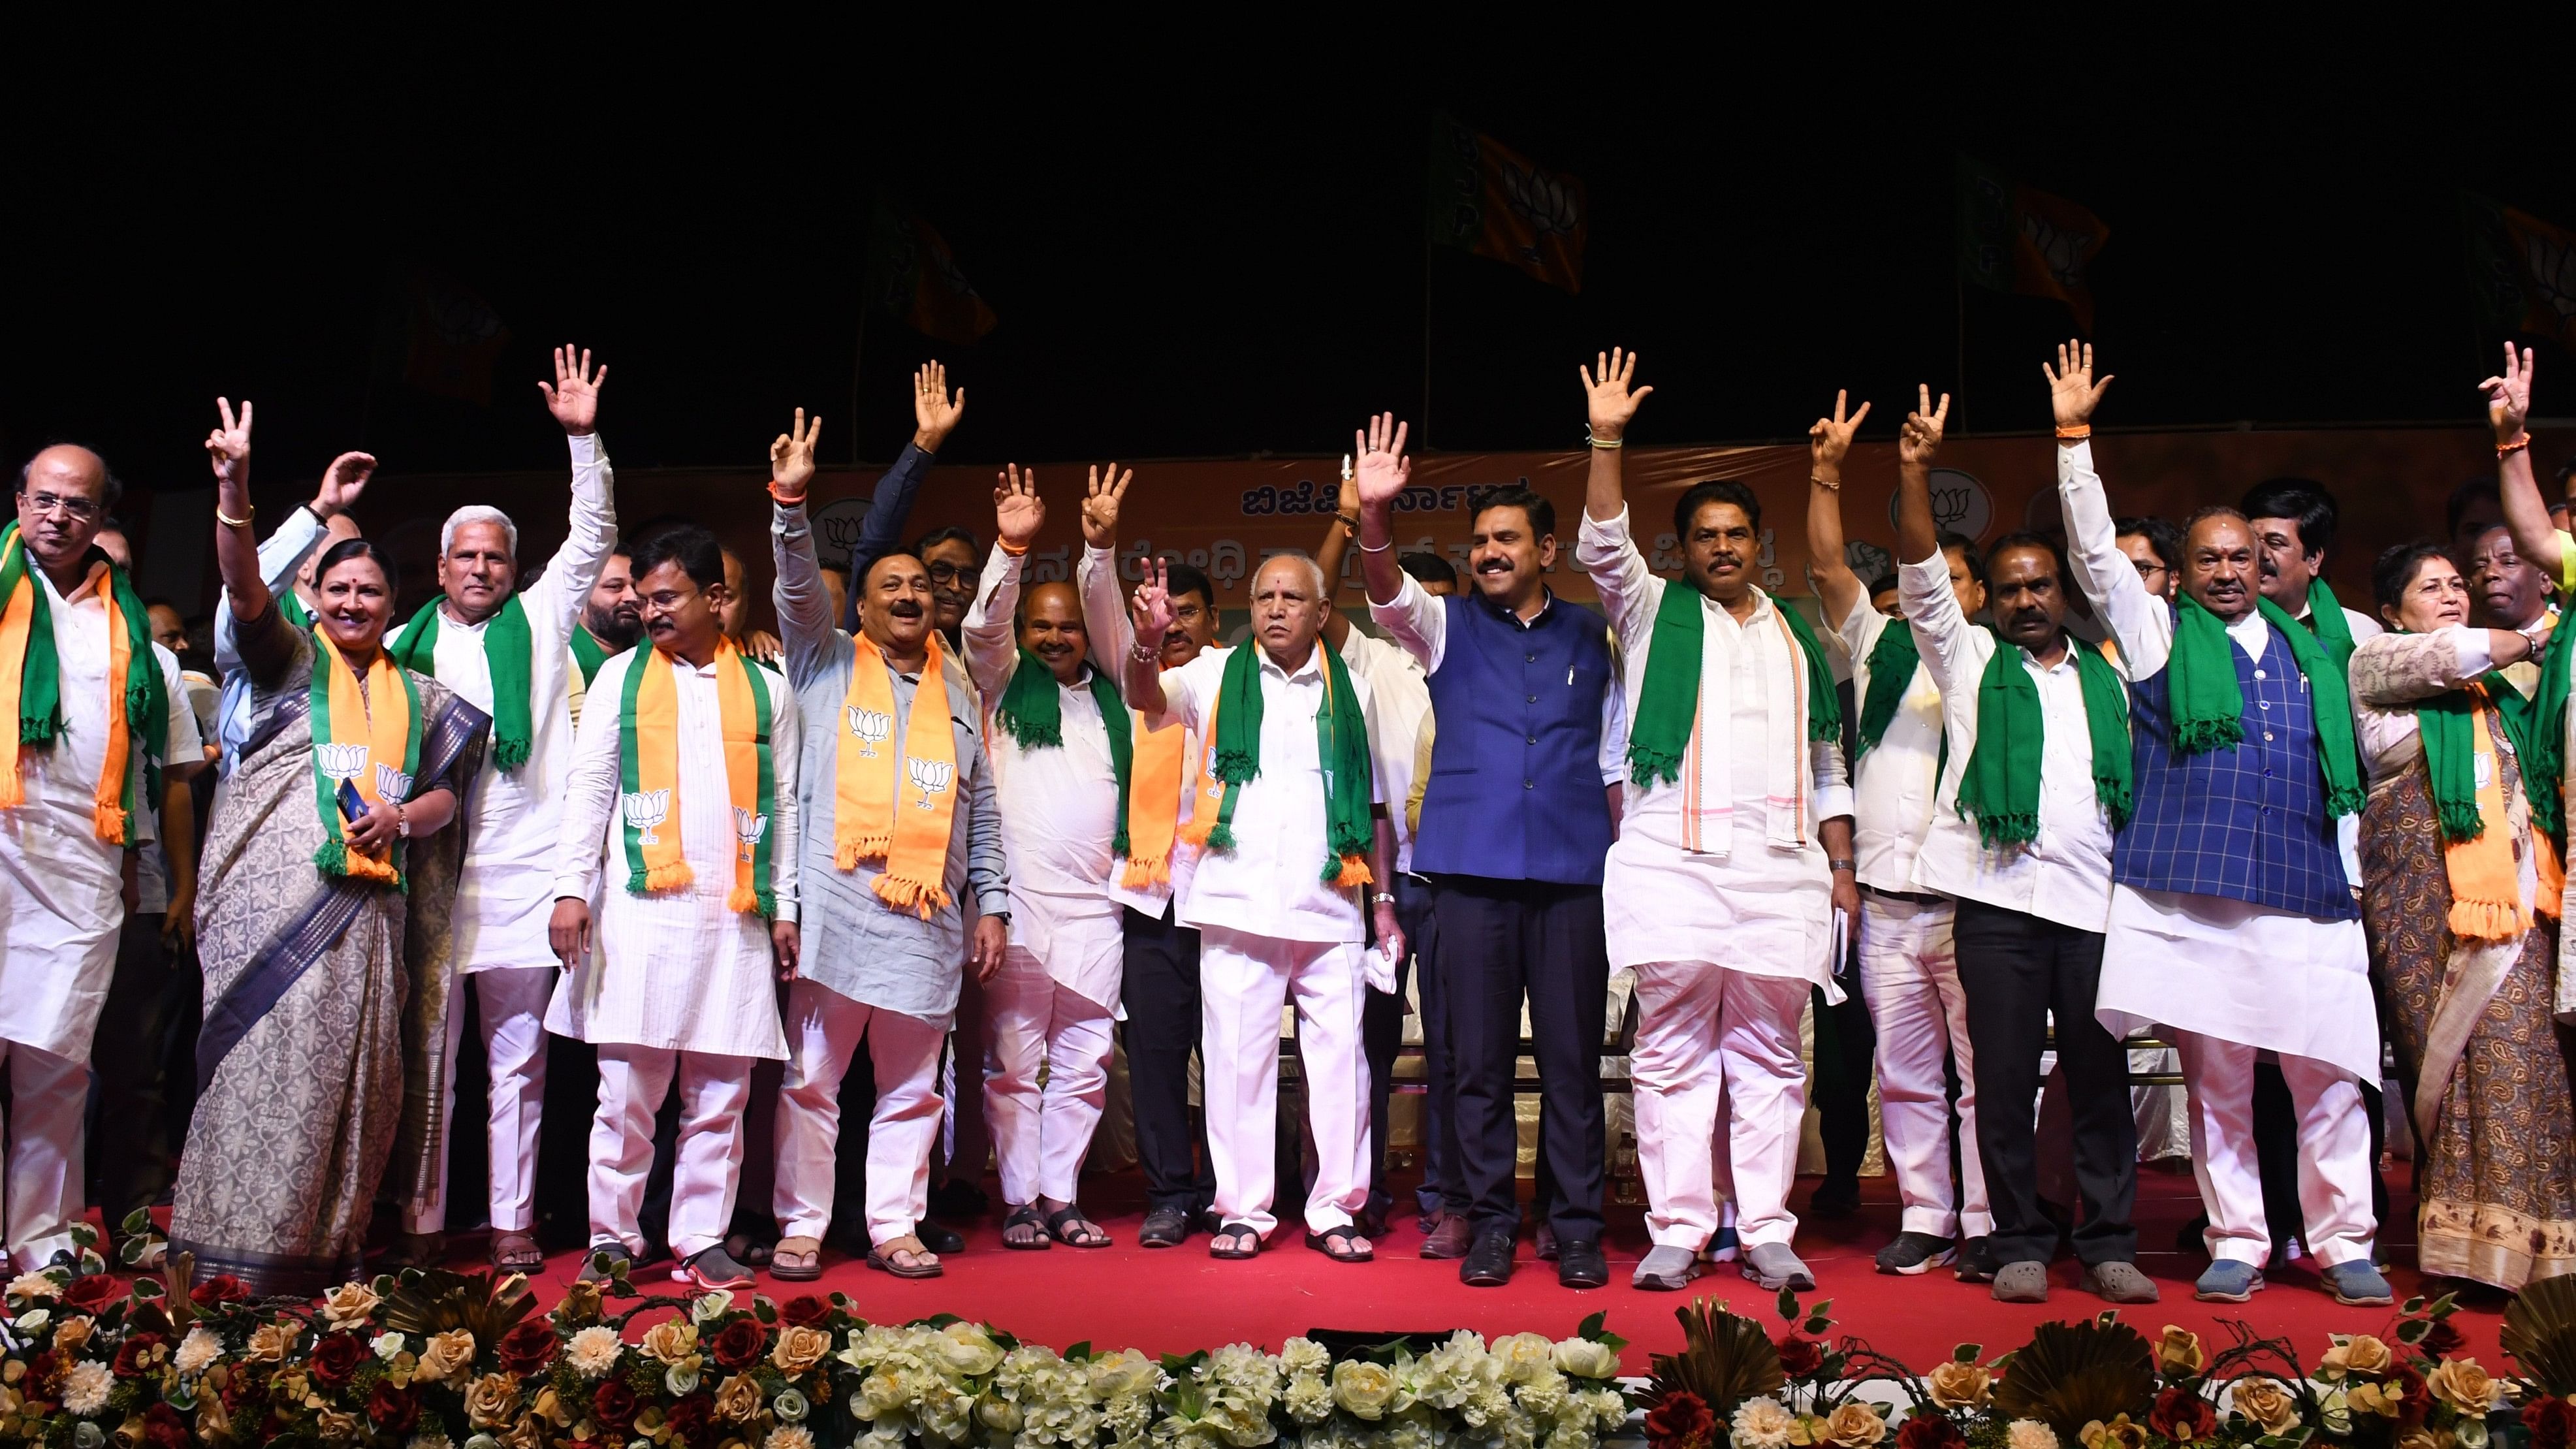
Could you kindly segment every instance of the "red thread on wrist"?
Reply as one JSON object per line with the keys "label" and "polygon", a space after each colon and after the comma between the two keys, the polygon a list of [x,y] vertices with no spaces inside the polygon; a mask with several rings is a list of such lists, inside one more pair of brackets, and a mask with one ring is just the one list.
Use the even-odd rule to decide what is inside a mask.
{"label": "red thread on wrist", "polygon": [[997,546],[1007,555],[1013,557],[1025,556],[1029,551],[1028,546],[1014,546],[1006,540],[997,540]]}
{"label": "red thread on wrist", "polygon": [[780,505],[789,507],[800,506],[805,502],[806,493],[800,492],[792,497],[784,495],[780,492],[775,480],[767,485],[767,490],[774,501]]}

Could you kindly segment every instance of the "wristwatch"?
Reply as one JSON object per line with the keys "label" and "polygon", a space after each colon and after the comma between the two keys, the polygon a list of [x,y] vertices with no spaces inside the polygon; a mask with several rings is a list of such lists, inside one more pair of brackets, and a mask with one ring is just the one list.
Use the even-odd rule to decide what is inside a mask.
{"label": "wristwatch", "polygon": [[1385,892],[1378,892],[1371,895],[1372,905],[1392,905],[1396,902],[1396,898],[1393,894]]}
{"label": "wristwatch", "polygon": [[396,821],[395,831],[398,838],[407,840],[411,833],[406,813],[403,805],[398,801],[394,806]]}
{"label": "wristwatch", "polygon": [[1856,871],[1856,860],[1847,858],[1829,859],[1829,870],[1835,872]]}

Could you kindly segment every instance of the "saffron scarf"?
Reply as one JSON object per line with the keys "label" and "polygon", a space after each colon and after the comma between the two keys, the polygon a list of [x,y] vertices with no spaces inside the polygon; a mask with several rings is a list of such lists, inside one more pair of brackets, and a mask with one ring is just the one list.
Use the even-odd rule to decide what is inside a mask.
{"label": "saffron scarf", "polygon": [[[676,679],[671,657],[659,648],[644,649],[623,680],[619,721],[619,762],[624,854],[628,865],[627,891],[640,896],[692,885],[695,875],[683,852]],[[770,825],[776,802],[771,700],[748,659],[720,637],[714,658],[726,784],[735,823],[735,863],[725,905],[732,911],[774,918]]]}
{"label": "saffron scarf", "polygon": [[[99,590],[107,611],[108,663],[104,760],[93,793],[93,830],[99,840],[122,846],[134,840],[133,750],[142,750],[148,795],[158,799],[161,765],[167,754],[168,712],[166,684],[151,648],[147,615],[126,574],[93,549],[85,586]],[[14,520],[0,531],[0,809],[26,803],[20,756],[22,749],[51,746],[63,729],[60,668],[46,589],[31,571],[19,525]]]}
{"label": "saffron scarf", "polygon": [[[2178,755],[2195,755],[2243,744],[2242,699],[2226,625],[2188,593],[2179,600],[2168,673],[2174,747]],[[2326,791],[2329,815],[2357,814],[2364,802],[2348,687],[2343,669],[2325,644],[2272,601],[2256,596],[2260,615],[2282,636],[2308,686],[2319,763]]]}
{"label": "saffron scarf", "polygon": [[[1315,721],[1325,788],[1326,852],[1319,879],[1345,889],[1374,881],[1366,856],[1375,838],[1369,799],[1375,785],[1365,721],[1343,659],[1319,642],[1314,646],[1322,663],[1324,699]],[[1203,791],[1185,838],[1221,852],[1234,849],[1233,822],[1243,784],[1260,774],[1261,732],[1266,706],[1260,682],[1260,646],[1248,643],[1229,652],[1215,698],[1209,702],[1203,725],[1206,741]]]}
{"label": "saffron scarf", "polygon": [[932,634],[900,750],[887,747],[897,715],[891,668],[880,649],[863,634],[853,636],[854,660],[835,765],[835,867],[852,871],[862,859],[882,859],[883,867],[871,888],[890,907],[910,910],[925,921],[950,902],[944,879],[954,817],[958,764],[950,719],[944,645]]}
{"label": "saffron scarf", "polygon": [[1204,771],[1205,751],[1190,756],[1185,723],[1177,718],[1159,729],[1147,728],[1140,714],[1129,718],[1134,755],[1123,788],[1119,833],[1112,850],[1126,859],[1121,883],[1132,890],[1170,882],[1173,848],[1179,837],[1178,816],[1186,772],[1194,776],[1188,785],[1194,792]]}
{"label": "saffron scarf", "polygon": [[[532,742],[532,630],[520,598],[514,592],[485,624],[482,640],[492,687],[494,760],[500,769],[515,770],[528,760]],[[407,668],[435,678],[435,648],[441,625],[441,598],[434,598],[412,617],[393,649],[397,662]]]}
{"label": "saffron scarf", "polygon": [[585,688],[594,679],[600,667],[617,652],[610,650],[585,627],[576,626],[570,635],[569,649],[579,669]]}
{"label": "saffron scarf", "polygon": [[[1033,652],[1023,648],[995,711],[996,723],[1024,749],[1062,747],[1062,697],[1052,670]],[[1092,668],[1086,683],[1103,720],[1120,804],[1112,845],[1113,855],[1126,853],[1128,844],[1127,807],[1134,751],[1133,731],[1129,716],[1115,687],[1101,671]]]}
{"label": "saffron scarf", "polygon": [[[2429,791],[2435,805],[2451,898],[2447,924],[2452,934],[2463,939],[2506,940],[2529,930],[2532,916],[2522,903],[2496,741],[2490,722],[2491,693],[2484,683],[2473,683],[2420,703],[2415,709],[2425,760]],[[2543,843],[2542,857],[2552,854]]]}
{"label": "saffron scarf", "polygon": [[405,889],[403,840],[394,840],[381,855],[349,847],[337,791],[342,781],[352,782],[367,805],[404,802],[413,793],[421,743],[421,705],[410,675],[379,647],[368,663],[363,693],[358,674],[336,645],[316,635],[308,698],[317,809],[324,839],[313,860],[323,873]]}
{"label": "saffron scarf", "polygon": [[[1996,634],[1994,651],[1979,681],[1976,742],[1962,775],[1958,812],[1976,822],[1981,842],[1988,849],[2036,841],[2045,736],[2045,718],[2037,686],[2023,663],[2023,649]],[[2114,831],[2126,823],[2132,808],[2132,751],[2126,697],[2115,669],[2096,647],[2068,636],[2068,646],[2075,657],[2087,722],[2096,796]]]}
{"label": "saffron scarf", "polygon": [[1858,725],[1854,763],[1882,742],[1885,732],[1900,709],[1920,663],[1919,647],[1910,626],[1902,620],[1893,620],[1883,627],[1867,659],[1869,686],[1863,699]]}

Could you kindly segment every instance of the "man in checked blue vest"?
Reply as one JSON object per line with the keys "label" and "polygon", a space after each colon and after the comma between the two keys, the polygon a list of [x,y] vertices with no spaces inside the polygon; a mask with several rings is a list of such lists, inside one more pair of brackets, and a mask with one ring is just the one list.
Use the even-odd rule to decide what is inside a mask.
{"label": "man in checked blue vest", "polygon": [[2111,627],[2133,689],[2134,811],[2114,843],[2112,898],[2096,1015],[2115,1036],[2161,1022],[2179,1047],[2191,1101],[2195,1171],[2210,1221],[2205,1240],[2213,1261],[2195,1287],[2202,1301],[2243,1302],[2261,1288],[2272,1241],[2263,1204],[2251,1105],[2257,1053],[2275,1054],[2298,1115],[2300,1191],[2309,1250],[2339,1303],[2389,1304],[2392,1291],[2373,1263],[2370,1133],[2358,1084],[2378,1076],[2380,1045],[2352,863],[2339,843],[2338,816],[2358,812],[2363,793],[2341,660],[2280,606],[2260,597],[2256,534],[2237,509],[2205,508],[2186,527],[2179,599],[2155,599],[2118,546],[2112,512],[2091,455],[2089,418],[2111,378],[2094,379],[2091,348],[2070,342],[2048,369],[2056,423],[2059,485],[2074,573],[2096,612]]}

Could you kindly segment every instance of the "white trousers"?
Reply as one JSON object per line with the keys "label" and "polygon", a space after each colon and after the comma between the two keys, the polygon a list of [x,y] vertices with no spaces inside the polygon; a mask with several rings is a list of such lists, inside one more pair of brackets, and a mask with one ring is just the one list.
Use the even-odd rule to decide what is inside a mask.
{"label": "white trousers", "polygon": [[785,1026],[789,1052],[781,1082],[775,1126],[778,1152],[773,1207],[783,1237],[822,1238],[833,1217],[840,1088],[860,1043],[868,1045],[877,1093],[866,1140],[866,1220],[872,1245],[912,1234],[927,1210],[929,1156],[938,1137],[944,1105],[939,1090],[939,1060],[946,1031],[935,1023],[858,1002],[801,977],[790,983]]}
{"label": "white trousers", "polygon": [[[534,1225],[534,1177],[544,1095],[547,1036],[542,1020],[562,972],[554,968],[498,968],[457,976],[448,1012],[444,1053],[448,1090],[443,1120],[454,1124],[456,1065],[465,1015],[463,993],[470,980],[479,1000],[479,1029],[489,1076],[487,1137],[490,1226],[496,1231],[529,1231]],[[443,1231],[447,1216],[448,1164],[443,1154],[438,1163],[432,1195],[404,1206],[404,1230],[423,1234]]]}
{"label": "white trousers", "polygon": [[[46,1266],[57,1252],[74,1250],[70,1227],[84,1215],[84,1140],[89,1071],[87,1063],[0,1038],[0,1062],[8,1069],[11,1097],[6,1126],[5,1203],[6,1258],[20,1271],[34,1271]],[[110,1044],[110,1050],[141,1050],[141,1044]]]}
{"label": "white trousers", "polygon": [[[1785,1204],[1795,1174],[1805,1097],[1805,1073],[1800,1054],[1800,1022],[1812,988],[1805,978],[1752,975],[1705,962],[1657,962],[1636,967],[1640,1025],[1631,1065],[1640,1166],[1649,1199],[1647,1223],[1654,1244],[1700,1250],[1720,1227],[1719,1197],[1736,1204],[1738,1237],[1744,1247],[1791,1242],[1797,1223]],[[1722,1124],[1727,1152],[1711,1151]]]}
{"label": "white trousers", "polygon": [[1275,940],[1225,928],[1201,928],[1203,1095],[1210,1160],[1216,1183],[1212,1207],[1224,1222],[1251,1225],[1266,1240],[1275,1228],[1278,1048],[1282,1008],[1294,998],[1303,1089],[1316,1159],[1315,1179],[1303,1209],[1307,1228],[1317,1234],[1348,1226],[1366,1202],[1370,1179],[1370,1089],[1360,1019],[1367,990],[1357,944]]}
{"label": "white trousers", "polygon": [[1113,1012],[1056,981],[1037,956],[1014,944],[996,975],[985,983],[985,1116],[994,1141],[1005,1202],[1029,1205],[1042,1196],[1062,1203],[1075,1201],[1082,1163],[1103,1111],[1112,1046]]}
{"label": "white trousers", "polygon": [[645,1249],[637,1220],[652,1164],[656,1114],[676,1082],[681,1111],[667,1237],[672,1253],[684,1260],[724,1240],[732,1218],[741,1154],[742,1118],[750,1093],[753,1058],[604,1043],[597,1048],[600,1079],[599,1106],[591,1134],[588,1191],[592,1243],[620,1242],[637,1255]]}
{"label": "white trousers", "polygon": [[[2262,1265],[2270,1256],[2271,1238],[2265,1214],[2253,1127],[2252,1099],[2257,1047],[2195,1034],[2175,1032],[2190,1101],[2193,1166],[2210,1224],[2204,1242],[2212,1258]],[[2305,1221],[2304,1246],[2321,1267],[2370,1258],[2375,1234],[2368,1122],[2357,1083],[2343,1069],[2318,1059],[2278,1055],[2298,1120],[2298,1193]]]}
{"label": "white trousers", "polygon": [[[1953,935],[1955,904],[1890,899],[1863,892],[1858,959],[1862,991],[1874,1024],[1884,1139],[1902,1199],[1901,1229],[1944,1237],[1986,1237],[1993,1226],[1976,1146],[1973,1054],[1967,1031],[1965,997],[1957,972]],[[1954,1197],[1951,1168],[1953,1138],[1944,1057],[1954,1058],[1959,1085],[1960,1192]]]}

